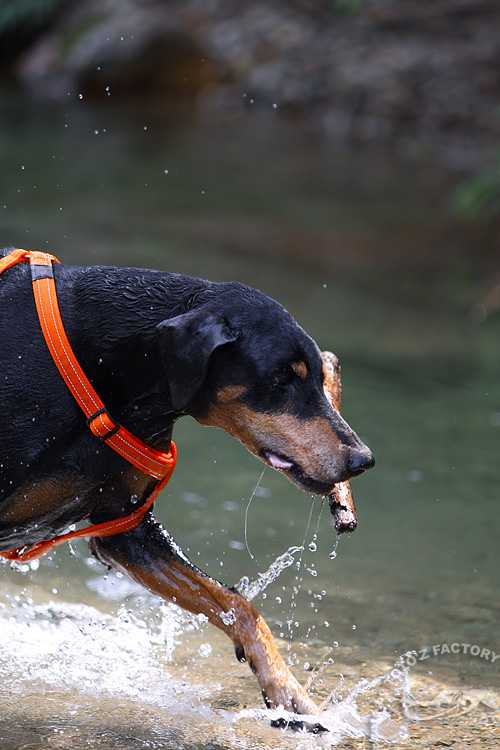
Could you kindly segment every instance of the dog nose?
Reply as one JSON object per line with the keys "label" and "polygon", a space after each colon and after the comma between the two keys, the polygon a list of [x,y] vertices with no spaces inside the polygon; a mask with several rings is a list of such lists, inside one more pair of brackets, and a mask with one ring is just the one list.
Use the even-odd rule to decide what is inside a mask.
{"label": "dog nose", "polygon": [[355,452],[351,453],[348,463],[348,469],[352,476],[357,476],[374,466],[375,462],[373,455],[369,449],[362,452]]}

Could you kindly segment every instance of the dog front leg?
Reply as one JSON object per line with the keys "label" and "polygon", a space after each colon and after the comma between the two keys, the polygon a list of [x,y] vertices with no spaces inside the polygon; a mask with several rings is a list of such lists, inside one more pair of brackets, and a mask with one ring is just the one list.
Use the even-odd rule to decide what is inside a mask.
{"label": "dog front leg", "polygon": [[211,623],[227,634],[233,642],[237,659],[247,662],[260,683],[266,705],[270,707],[284,706],[286,710],[304,714],[314,714],[319,710],[285,664],[275,645],[268,625],[254,607],[240,594],[207,575],[193,565],[168,533],[150,513],[138,528],[128,533],[110,537],[93,539],[90,544],[93,554],[103,563],[122,571],[154,593],[192,613],[205,615]]}

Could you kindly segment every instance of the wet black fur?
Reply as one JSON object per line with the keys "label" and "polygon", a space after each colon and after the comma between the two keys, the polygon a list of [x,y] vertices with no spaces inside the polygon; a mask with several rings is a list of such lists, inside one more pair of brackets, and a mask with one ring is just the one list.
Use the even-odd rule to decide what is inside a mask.
{"label": "wet black fur", "polygon": [[[281,305],[264,294],[237,282],[219,283],[153,270],[96,266],[79,268],[55,263],[54,272],[64,326],[78,361],[113,417],[143,440],[166,450],[175,421],[185,413],[201,418],[218,390],[229,385],[243,385],[246,390],[242,397],[253,410],[271,413],[287,412],[304,419],[318,414],[318,404],[323,403],[320,349]],[[85,417],[59,374],[44,341],[34,303],[29,264],[24,261],[0,275],[0,425],[1,447],[0,470],[0,551],[52,537],[71,523],[87,517],[96,522],[129,513],[127,487],[120,494],[120,477],[131,465],[89,432]],[[14,490],[51,478],[65,482],[68,475],[79,487],[77,494],[40,519],[35,515],[22,523],[2,523],[2,511],[8,509]],[[310,374],[304,381],[294,375],[284,384],[276,384],[276,373],[289,373],[289,363],[299,360],[306,363]],[[344,438],[356,448],[354,433],[345,431]],[[101,491],[111,484],[114,491]],[[339,421],[339,434],[345,430]]]}

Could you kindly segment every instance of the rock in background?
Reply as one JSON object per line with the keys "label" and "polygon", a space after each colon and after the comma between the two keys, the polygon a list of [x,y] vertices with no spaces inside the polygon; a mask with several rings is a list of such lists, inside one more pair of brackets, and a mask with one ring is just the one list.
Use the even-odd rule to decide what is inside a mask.
{"label": "rock in background", "polygon": [[500,4],[495,0],[307,0],[254,2],[227,0],[51,0],[57,11],[23,50],[9,57],[8,72],[40,96],[62,98],[81,95],[98,98],[109,96],[163,112],[166,116],[177,101],[195,101],[202,111],[234,114],[248,107],[295,116],[313,134],[329,142],[362,141],[383,142],[420,153],[437,152],[442,162],[457,168],[488,168],[500,139]]}

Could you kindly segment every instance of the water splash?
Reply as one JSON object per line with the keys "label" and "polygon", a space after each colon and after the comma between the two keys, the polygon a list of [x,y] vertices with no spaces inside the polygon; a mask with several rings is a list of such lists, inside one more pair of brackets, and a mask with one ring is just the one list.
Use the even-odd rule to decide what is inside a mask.
{"label": "water splash", "polygon": [[[4,644],[0,652],[0,693],[5,706],[23,703],[22,726],[31,727],[33,712],[39,711],[42,725],[53,708],[46,696],[56,694],[61,718],[50,718],[58,732],[64,730],[78,710],[78,728],[91,717],[102,715],[102,706],[136,737],[138,723],[128,724],[130,714],[138,709],[144,731],[155,737],[173,724],[181,734],[174,745],[182,749],[194,746],[193,731],[198,742],[200,730],[208,746],[214,736],[219,737],[224,747],[247,750],[331,748],[349,738],[380,742],[398,742],[406,738],[410,719],[421,718],[413,716],[407,655],[403,655],[394,667],[381,671],[380,663],[373,662],[370,679],[360,679],[348,690],[342,680],[329,695],[316,716],[299,716],[280,709],[239,709],[257,700],[253,683],[244,697],[238,694],[241,677],[230,675],[226,655],[218,656],[217,636],[197,630],[179,609],[171,606],[153,607],[154,598],[143,600],[140,605],[129,601],[112,614],[87,605],[53,601],[39,606],[31,600],[12,596],[7,604],[0,602],[0,628]],[[175,659],[170,661],[173,649],[190,639],[190,652],[185,656],[176,651]],[[268,725],[272,721],[278,726],[299,729],[299,735],[291,732],[278,733]],[[293,548],[283,556],[291,563],[299,548]],[[328,731],[320,736],[312,734],[319,726]],[[130,748],[144,747],[138,736]],[[84,748],[77,737],[72,747]],[[37,703],[37,695],[45,696],[42,704]],[[168,740],[162,746],[173,746]],[[187,681],[195,677],[195,685]]]}
{"label": "water splash", "polygon": [[233,587],[249,601],[253,599],[275,581],[284,570],[292,565],[295,561],[293,555],[303,551],[304,546],[292,546],[272,563],[267,571],[258,575],[257,579],[251,582],[247,576],[242,577]]}
{"label": "water splash", "polygon": [[[292,643],[294,636],[294,627],[298,627],[299,622],[294,622],[293,613],[297,606],[297,596],[301,588],[303,580],[303,575],[297,575],[295,578],[296,583],[292,588],[292,595],[290,604],[289,615],[287,621],[287,627],[289,638],[287,648],[289,655],[287,660],[288,666],[292,666],[293,662],[291,654]],[[315,496],[312,496],[310,511],[304,536],[304,540],[302,546],[303,550],[305,547],[309,532],[313,515]],[[317,535],[323,507],[322,503],[316,527],[316,531],[313,536],[313,549],[309,546],[309,550],[313,551],[316,544]],[[299,573],[302,565],[302,553],[296,565]]]}
{"label": "water splash", "polygon": [[367,739],[372,742],[392,742],[406,739],[409,735],[405,711],[396,717],[384,706],[363,713],[360,702],[368,697],[370,692],[376,691],[383,686],[389,690],[388,705],[394,708],[394,698],[398,699],[397,704],[404,707],[411,696],[409,680],[409,666],[400,658],[391,671],[370,680],[361,678],[344,699],[336,699],[336,689],[321,706],[322,710],[317,715],[299,715],[288,712],[281,708],[271,710],[255,709],[244,709],[229,717],[234,722],[247,718],[269,722],[270,719],[276,726],[301,729],[306,733],[327,732],[324,736],[328,747],[333,747],[347,737],[357,739]]}
{"label": "water splash", "polygon": [[[168,682],[168,674],[165,669],[165,661],[170,661],[181,628],[182,616],[173,606],[161,605],[155,631],[133,612],[121,605],[114,616],[87,605],[52,601],[34,606],[21,601],[4,609],[1,625],[3,638],[9,645],[8,675],[36,676],[48,685],[69,687],[77,683],[84,690],[98,690],[104,693],[120,693],[132,698],[141,697],[154,704],[161,705],[170,700],[175,686]],[[151,689],[155,680],[163,689]],[[4,666],[0,658],[1,674]]]}

